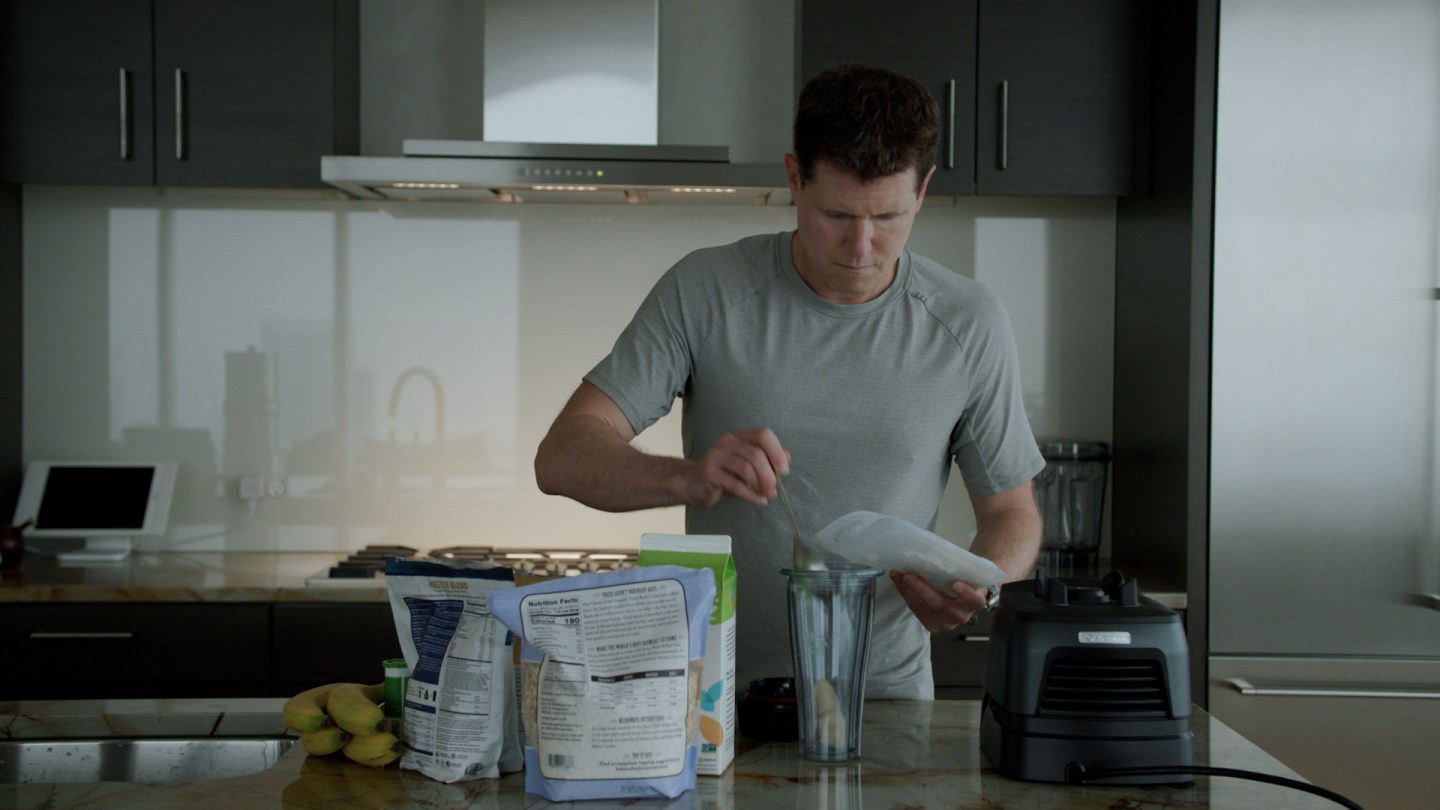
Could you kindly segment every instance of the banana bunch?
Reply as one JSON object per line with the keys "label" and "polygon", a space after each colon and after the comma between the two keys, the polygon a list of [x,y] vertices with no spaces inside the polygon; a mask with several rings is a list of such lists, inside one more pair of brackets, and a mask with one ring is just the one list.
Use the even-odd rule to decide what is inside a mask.
{"label": "banana bunch", "polygon": [[300,733],[300,743],[309,755],[323,756],[340,752],[353,761],[376,767],[384,767],[399,757],[403,746],[395,735],[386,731],[384,713],[380,705],[384,694],[384,684],[365,685],[353,683],[335,683],[316,687],[295,695],[284,705],[283,718],[288,727]]}

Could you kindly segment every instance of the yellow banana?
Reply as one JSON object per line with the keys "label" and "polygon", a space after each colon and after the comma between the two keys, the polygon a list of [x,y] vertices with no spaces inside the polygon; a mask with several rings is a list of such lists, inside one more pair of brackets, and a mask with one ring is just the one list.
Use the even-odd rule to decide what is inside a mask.
{"label": "yellow banana", "polygon": [[319,756],[328,755],[340,751],[352,736],[341,727],[331,725],[316,731],[303,733],[300,737],[301,744],[308,754]]}
{"label": "yellow banana", "polygon": [[302,733],[318,731],[330,723],[326,712],[329,696],[336,687],[347,684],[333,683],[303,691],[290,699],[283,708],[283,719],[287,727]]}
{"label": "yellow banana", "polygon": [[354,684],[342,684],[330,691],[326,708],[335,724],[355,736],[372,735],[384,730],[384,712],[379,704],[383,697],[383,683],[369,686]]}
{"label": "yellow banana", "polygon": [[345,756],[358,763],[375,767],[384,767],[399,757],[403,749],[401,742],[394,734],[387,732],[355,736],[341,749]]}

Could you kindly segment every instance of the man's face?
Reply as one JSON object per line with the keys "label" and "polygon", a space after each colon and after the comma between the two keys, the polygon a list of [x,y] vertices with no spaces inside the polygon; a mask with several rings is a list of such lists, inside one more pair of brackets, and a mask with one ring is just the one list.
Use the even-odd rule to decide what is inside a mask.
{"label": "man's face", "polygon": [[933,166],[917,192],[915,171],[911,169],[864,183],[822,161],[817,162],[813,178],[801,187],[798,162],[792,154],[785,157],[791,192],[797,209],[797,229],[792,248],[792,261],[805,282],[823,299],[838,304],[858,304],[878,297],[894,280],[899,254],[905,245],[924,196]]}

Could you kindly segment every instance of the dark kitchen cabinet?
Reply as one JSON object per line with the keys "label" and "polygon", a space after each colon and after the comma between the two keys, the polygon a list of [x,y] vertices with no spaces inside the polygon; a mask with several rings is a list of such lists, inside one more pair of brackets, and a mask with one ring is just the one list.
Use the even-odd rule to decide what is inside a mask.
{"label": "dark kitchen cabinet", "polygon": [[1151,24],[1150,6],[1142,0],[1092,0],[1080,3],[1063,0],[912,0],[883,4],[841,0],[802,0],[799,25],[799,79],[802,83],[823,69],[845,62],[874,64],[907,73],[924,82],[941,104],[942,132],[930,193],[959,195],[1139,195],[1149,191]]}
{"label": "dark kitchen cabinet", "polygon": [[319,157],[358,151],[358,8],[356,0],[259,0],[241,4],[222,0],[95,0],[86,3],[21,0],[4,6],[7,56],[2,57],[9,118],[0,136],[1,182],[271,187],[319,187]]}
{"label": "dark kitchen cabinet", "polygon": [[0,606],[0,644],[11,659],[0,700],[43,699],[225,697],[266,695],[268,672],[269,604],[71,603],[66,604],[17,604]]}
{"label": "dark kitchen cabinet", "polygon": [[383,660],[402,656],[389,602],[335,603],[297,602],[274,604],[271,652],[271,695],[288,696],[318,685],[340,681],[373,684],[383,680]]}
{"label": "dark kitchen cabinet", "polygon": [[931,635],[931,657],[936,699],[980,699],[983,695],[989,635],[994,614],[982,616],[976,625]]}
{"label": "dark kitchen cabinet", "polygon": [[142,186],[154,182],[153,80],[150,0],[98,0],[84,4],[51,0],[13,0],[0,6],[0,105],[6,112],[0,128],[0,182],[87,183]]}
{"label": "dark kitchen cabinet", "polygon": [[800,7],[799,79],[797,87],[824,70],[845,63],[859,63],[889,68],[913,77],[925,84],[941,106],[940,147],[928,193],[952,195],[974,195],[976,43],[977,39],[977,0],[899,0],[885,4],[852,0],[803,0]]}
{"label": "dark kitchen cabinet", "polygon": [[33,603],[0,605],[0,645],[19,662],[0,683],[0,700],[288,696],[318,685],[339,681],[377,683],[383,679],[383,660],[402,656],[388,601],[357,603]]}

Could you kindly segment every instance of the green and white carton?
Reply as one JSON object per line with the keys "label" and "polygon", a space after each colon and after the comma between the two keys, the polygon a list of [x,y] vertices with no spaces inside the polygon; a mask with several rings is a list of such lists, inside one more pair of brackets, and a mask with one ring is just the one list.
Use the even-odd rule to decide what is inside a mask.
{"label": "green and white carton", "polygon": [[695,733],[698,752],[696,773],[700,775],[720,775],[727,769],[734,757],[737,728],[735,679],[736,675],[736,632],[735,607],[737,572],[731,552],[731,537],[721,535],[686,535],[647,533],[642,536],[637,561],[639,566],[672,565],[711,569],[715,579],[715,599],[711,614],[700,691],[700,716]]}

